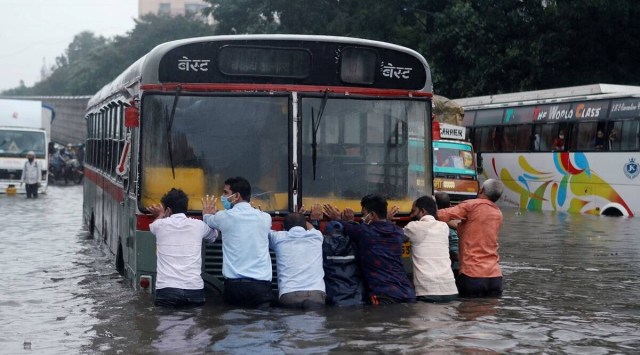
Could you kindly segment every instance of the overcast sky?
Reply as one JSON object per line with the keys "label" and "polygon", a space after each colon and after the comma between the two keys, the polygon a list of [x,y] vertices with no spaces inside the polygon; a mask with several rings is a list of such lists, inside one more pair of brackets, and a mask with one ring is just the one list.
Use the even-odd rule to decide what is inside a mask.
{"label": "overcast sky", "polygon": [[0,91],[17,87],[22,79],[28,87],[40,80],[40,74],[44,59],[47,67],[51,67],[55,62],[55,58],[61,55],[72,41],[75,35],[86,30],[108,38],[118,35],[123,35],[134,28],[134,19],[137,15],[138,7],[138,0],[0,0]]}

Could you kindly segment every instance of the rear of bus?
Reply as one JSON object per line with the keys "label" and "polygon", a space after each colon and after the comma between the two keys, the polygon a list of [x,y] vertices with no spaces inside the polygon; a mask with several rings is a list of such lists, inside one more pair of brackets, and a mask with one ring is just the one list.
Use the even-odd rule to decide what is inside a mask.
{"label": "rear of bus", "polygon": [[[145,207],[155,203],[172,187],[183,189],[189,196],[189,215],[198,218],[202,211],[201,197],[209,193],[220,197],[226,179],[235,176],[245,177],[252,185],[252,204],[273,216],[273,229],[281,229],[283,216],[304,206],[308,210],[315,204],[331,204],[341,209],[350,208],[359,213],[361,197],[376,192],[387,197],[390,206],[400,207],[400,224],[407,222],[413,200],[431,192],[431,151],[416,143],[430,141],[431,101],[431,78],[427,63],[420,55],[408,49],[385,43],[341,37],[284,35],[250,35],[199,38],[176,41],[159,46],[126,72],[116,84],[127,83],[126,78],[142,76],[138,86],[114,90],[118,95],[129,90],[134,96],[116,100],[110,91],[93,99],[99,103],[89,113],[90,140],[90,159],[100,158],[99,164],[89,165],[87,179],[105,187],[85,189],[85,222],[95,228],[116,255],[116,266],[138,286],[153,289],[156,262],[155,239],[147,227],[152,220]],[[223,284],[221,243],[205,247],[202,276],[208,286],[221,290]],[[121,139],[130,150],[121,150],[105,163],[101,151],[112,136]],[[125,131],[101,129],[104,120],[124,127]],[[127,172],[121,177],[112,170],[116,166]],[[89,176],[94,169],[101,176]],[[123,103],[130,107],[122,114]],[[108,114],[112,106],[116,114]],[[122,164],[115,164],[118,155]]]}
{"label": "rear of bus", "polygon": [[472,144],[466,140],[466,127],[434,121],[432,126],[433,172],[434,176],[433,185],[434,192],[446,192],[449,196],[452,203],[456,204],[464,200],[476,197],[479,190],[479,186],[477,176],[477,170],[474,152]]}

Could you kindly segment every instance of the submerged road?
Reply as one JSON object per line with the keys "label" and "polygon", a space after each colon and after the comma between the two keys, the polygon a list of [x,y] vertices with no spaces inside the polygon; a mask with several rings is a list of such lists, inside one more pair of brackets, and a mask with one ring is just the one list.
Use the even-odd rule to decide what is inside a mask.
{"label": "submerged road", "polygon": [[0,259],[2,263],[0,270],[0,354],[133,353],[291,353],[295,352],[314,353],[460,352],[513,353],[635,353],[640,347],[640,262],[640,218],[626,219],[563,214],[523,212],[504,208],[505,223],[500,238],[501,263],[505,277],[505,294],[500,300],[462,300],[441,305],[421,303],[375,307],[329,308],[321,312],[301,312],[274,308],[267,311],[236,309],[223,305],[218,295],[209,295],[208,304],[201,308],[184,311],[168,311],[153,307],[150,295],[132,290],[115,271],[112,257],[81,228],[82,186],[51,186],[47,194],[36,200],[28,200],[21,196],[0,195]]}

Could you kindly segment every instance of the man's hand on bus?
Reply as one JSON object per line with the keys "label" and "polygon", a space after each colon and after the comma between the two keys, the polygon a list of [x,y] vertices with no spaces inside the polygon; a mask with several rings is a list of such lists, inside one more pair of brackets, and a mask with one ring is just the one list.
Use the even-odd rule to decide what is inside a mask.
{"label": "man's hand on bus", "polygon": [[213,195],[207,195],[201,199],[203,206],[202,213],[203,217],[206,214],[214,214],[218,211],[215,205],[217,201],[217,198]]}
{"label": "man's hand on bus", "polygon": [[341,219],[348,222],[351,222],[355,220],[355,215],[354,211],[350,208],[346,208],[342,211],[341,215]]}
{"label": "man's hand on bus", "polygon": [[336,207],[332,206],[329,204],[324,204],[323,207],[323,211],[327,218],[331,220],[336,220],[340,219],[340,210]]}
{"label": "man's hand on bus", "polygon": [[165,217],[165,209],[163,205],[161,204],[154,204],[148,207],[147,206],[147,210],[153,215],[155,219],[160,219]]}
{"label": "man's hand on bus", "polygon": [[323,218],[323,214],[322,207],[320,204],[314,204],[311,209],[310,216],[310,220],[320,220]]}
{"label": "man's hand on bus", "polygon": [[387,214],[387,218],[388,220],[392,220],[396,217],[395,216],[399,211],[399,207],[395,205],[389,210],[389,211]]}

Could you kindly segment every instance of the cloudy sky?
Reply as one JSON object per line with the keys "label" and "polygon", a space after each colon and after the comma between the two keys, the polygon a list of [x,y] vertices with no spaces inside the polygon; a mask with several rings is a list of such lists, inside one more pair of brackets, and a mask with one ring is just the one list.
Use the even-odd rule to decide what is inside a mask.
{"label": "cloudy sky", "polygon": [[95,34],[110,37],[124,34],[135,26],[133,19],[137,17],[138,0],[0,0],[0,91],[17,87],[22,79],[28,87],[40,80],[40,73],[44,62],[48,68],[55,63],[55,58],[61,55],[72,41],[75,35],[86,30],[91,31]]}

